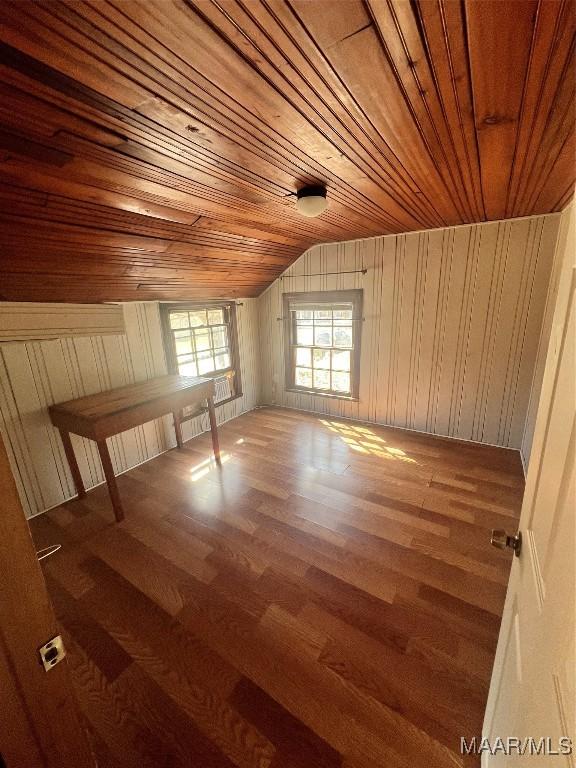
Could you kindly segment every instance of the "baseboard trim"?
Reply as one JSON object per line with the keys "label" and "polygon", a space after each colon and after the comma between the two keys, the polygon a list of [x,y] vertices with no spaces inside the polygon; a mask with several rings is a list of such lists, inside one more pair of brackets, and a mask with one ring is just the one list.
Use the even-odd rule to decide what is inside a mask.
{"label": "baseboard trim", "polygon": [[318,411],[281,405],[277,403],[261,403],[256,408],[264,408],[268,407],[296,411],[313,414],[320,417],[342,421],[349,421],[360,424],[380,426],[404,432],[408,432],[463,443],[497,448],[517,452],[520,454],[521,460],[523,462],[521,451],[517,448],[448,435],[405,427],[401,427],[396,425],[378,421],[371,421],[341,416],[336,416]]}

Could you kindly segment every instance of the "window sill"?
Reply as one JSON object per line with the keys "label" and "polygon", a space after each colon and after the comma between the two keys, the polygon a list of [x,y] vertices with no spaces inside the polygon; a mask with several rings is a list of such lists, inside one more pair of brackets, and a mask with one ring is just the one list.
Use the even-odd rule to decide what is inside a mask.
{"label": "window sill", "polygon": [[[189,415],[182,418],[181,423],[192,420],[203,414],[208,413],[208,409],[205,405],[193,413]],[[241,392],[231,397],[219,402],[214,404],[215,409],[217,409],[221,406],[225,405],[243,397],[243,393]]]}
{"label": "window sill", "polygon": [[337,400],[342,400],[350,402],[359,402],[359,397],[348,395],[339,395],[331,393],[328,393],[316,390],[310,390],[302,388],[292,387],[285,387],[285,391],[300,394],[311,395]]}

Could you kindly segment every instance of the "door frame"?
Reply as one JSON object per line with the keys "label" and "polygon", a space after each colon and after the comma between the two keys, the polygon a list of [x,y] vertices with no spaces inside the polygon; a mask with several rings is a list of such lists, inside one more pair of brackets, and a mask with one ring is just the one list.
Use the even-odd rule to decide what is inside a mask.
{"label": "door frame", "polygon": [[20,500],[3,441],[0,435],[0,686],[3,695],[0,710],[0,753],[7,768],[93,768],[96,764],[83,728],[73,692],[66,658],[46,672],[40,660],[39,649],[58,634],[59,630],[30,532]]}
{"label": "door frame", "polygon": [[[567,216],[565,230],[561,228],[556,247],[560,251],[561,259],[557,293],[554,300],[553,314],[547,347],[544,372],[539,397],[532,446],[528,464],[523,502],[518,528],[524,536],[523,544],[525,563],[530,558],[531,538],[530,530],[537,501],[539,488],[542,477],[542,466],[548,441],[552,412],[563,361],[563,354],[569,333],[569,326],[576,287],[576,262],[574,254],[574,244],[576,240],[576,211],[566,208],[562,216]],[[512,565],[490,685],[481,738],[490,739],[492,731],[504,668],[507,661],[506,638],[512,633],[513,611],[512,606],[522,578],[526,578],[526,571],[521,572],[522,562],[514,559]],[[481,764],[484,768],[491,764],[490,754],[484,751]],[[540,581],[539,568],[532,567],[531,574],[535,582]],[[568,208],[575,206],[573,201]],[[511,734],[498,734],[503,737]]]}

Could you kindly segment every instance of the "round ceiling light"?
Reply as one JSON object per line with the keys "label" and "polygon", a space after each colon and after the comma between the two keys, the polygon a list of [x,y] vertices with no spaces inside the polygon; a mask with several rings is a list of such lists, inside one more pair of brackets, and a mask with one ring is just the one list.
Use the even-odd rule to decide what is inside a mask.
{"label": "round ceiling light", "polygon": [[328,205],[326,198],[327,192],[324,186],[316,185],[318,186],[307,186],[297,191],[297,197],[296,206],[298,211],[303,215],[307,217],[316,217],[325,211]]}

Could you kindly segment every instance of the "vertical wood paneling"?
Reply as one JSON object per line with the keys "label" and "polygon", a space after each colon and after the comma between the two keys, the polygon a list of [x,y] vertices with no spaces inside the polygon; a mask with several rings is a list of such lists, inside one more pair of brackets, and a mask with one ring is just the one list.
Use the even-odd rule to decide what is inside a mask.
{"label": "vertical wood paneling", "polygon": [[[312,247],[259,298],[260,338],[263,402],[505,446],[520,449],[558,230],[559,214],[434,230]],[[360,398],[355,402],[284,391],[283,337],[281,297],[284,292],[327,290],[334,288],[364,288],[364,318],[362,339]],[[330,275],[326,272],[353,270],[367,268],[367,274]],[[323,273],[316,277],[304,277],[311,273]]]}
{"label": "vertical wood paneling", "polygon": [[[139,302],[123,304],[126,333],[121,335],[92,336],[0,344],[0,428],[6,444],[18,488],[26,514],[31,516],[74,496],[74,486],[58,433],[51,425],[46,409],[51,404],[164,374],[166,369],[158,302]],[[253,408],[259,401],[260,360],[258,342],[258,315],[256,299],[247,299],[237,308],[243,396],[217,409],[218,422],[222,422]],[[172,417],[169,415],[113,437],[109,442],[115,472],[120,472],[149,459],[175,445]],[[103,473],[95,443],[80,437],[71,436],[85,486],[89,488],[103,481]],[[184,438],[188,439],[207,428],[207,417],[201,416],[183,425]]]}

